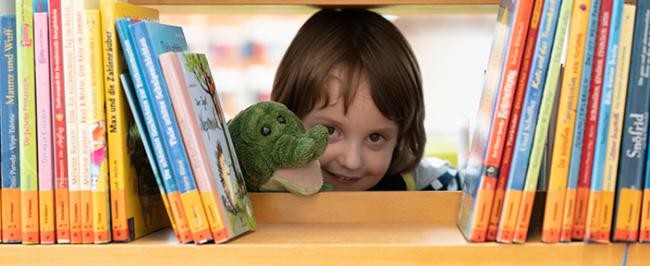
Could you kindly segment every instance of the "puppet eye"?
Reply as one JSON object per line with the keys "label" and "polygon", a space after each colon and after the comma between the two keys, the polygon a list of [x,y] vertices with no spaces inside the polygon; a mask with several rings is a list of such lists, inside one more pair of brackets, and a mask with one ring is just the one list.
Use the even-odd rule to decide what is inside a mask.
{"label": "puppet eye", "polygon": [[271,128],[267,127],[262,127],[260,133],[264,136],[269,136],[271,133]]}
{"label": "puppet eye", "polygon": [[285,120],[284,116],[280,115],[277,117],[277,121],[281,124],[285,124],[286,122],[286,118]]}

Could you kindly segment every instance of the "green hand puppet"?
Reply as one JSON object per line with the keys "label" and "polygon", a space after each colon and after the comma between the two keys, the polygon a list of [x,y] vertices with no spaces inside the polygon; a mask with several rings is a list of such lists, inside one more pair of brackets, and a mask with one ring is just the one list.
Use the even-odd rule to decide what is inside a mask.
{"label": "green hand puppet", "polygon": [[319,125],[306,132],[300,119],[282,104],[277,102],[268,101],[257,103],[242,111],[228,123],[228,125],[239,161],[241,165],[248,191],[287,191],[302,195],[311,195],[324,188],[323,179],[318,160],[326,148],[328,135],[326,127]]}

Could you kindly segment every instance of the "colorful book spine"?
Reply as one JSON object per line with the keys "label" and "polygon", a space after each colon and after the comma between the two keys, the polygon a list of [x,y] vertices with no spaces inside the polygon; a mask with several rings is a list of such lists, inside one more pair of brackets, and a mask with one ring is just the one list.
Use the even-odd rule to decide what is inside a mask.
{"label": "colorful book spine", "polygon": [[63,59],[63,53],[61,9],[61,0],[50,0],[49,5],[50,61],[51,93],[53,144],[53,156],[55,183],[55,205],[56,233],[57,243],[70,243],[70,235],[69,196],[67,166],[67,152],[65,106]]}
{"label": "colorful book spine", "polygon": [[88,114],[89,120],[85,131],[89,138],[90,143],[89,148],[90,153],[89,156],[89,171],[91,184],[92,220],[92,234],[93,242],[97,244],[102,243],[107,243],[111,240],[110,229],[110,216],[109,203],[107,154],[105,107],[103,84],[104,79],[102,66],[101,33],[100,14],[98,9],[90,9],[86,11],[86,26],[88,41],[89,70],[90,80],[88,93],[89,103]]}
{"label": "colorful book spine", "polygon": [[524,165],[525,175],[521,200],[521,204],[517,212],[517,219],[515,230],[514,242],[524,242],[526,238],[531,210],[540,170],[542,157],[544,149],[544,143],[547,138],[550,117],[554,104],[555,95],[559,85],[559,79],[561,67],[561,62],[564,60],[563,53],[565,46],[565,38],[568,25],[568,18],[571,12],[572,6],[571,2],[563,1],[560,7],[557,17],[556,29],[553,37],[552,46],[547,46],[547,49],[551,49],[546,78],[543,84],[542,95],[542,100],[539,107],[539,115],[534,115],[532,119],[537,119],[536,125],[531,123],[535,129],[535,134],[527,136],[529,144],[532,140],[532,148],[528,151],[530,158],[522,163],[528,162],[528,169]]}
{"label": "colorful book spine", "polygon": [[611,115],[607,140],[605,156],[601,202],[598,218],[597,238],[592,240],[599,242],[608,242],[611,231],[611,224],[613,213],[613,208],[615,188],[619,160],[622,126],[622,118],[624,115],[625,102],[627,93],[627,87],[629,75],[630,55],[636,5],[629,3],[625,3],[622,9],[622,13],[617,62],[615,65],[615,75],[614,80],[610,80],[613,84],[613,93],[611,109]]}
{"label": "colorful book spine", "polygon": [[612,0],[602,0],[599,12],[599,18],[594,55],[594,60],[592,70],[592,76],[590,86],[590,97],[587,109],[587,116],[581,156],[581,161],[575,207],[574,224],[572,231],[572,235],[574,239],[583,239],[586,231],[587,224],[590,195],[594,165],[595,149],[602,96],[602,85],[603,81],[609,31],[609,23],[611,14]]}
{"label": "colorful book spine", "polygon": [[54,244],[56,240],[55,233],[55,224],[53,178],[53,163],[51,121],[52,123],[51,114],[50,75],[48,27],[48,14],[45,12],[35,12],[34,18],[35,65],[37,110],[37,122],[39,126],[37,130],[38,165],[39,209],[40,242],[43,244]]}
{"label": "colorful book spine", "polygon": [[521,116],[524,99],[526,92],[526,87],[538,33],[538,29],[544,0],[537,0],[534,3],[526,38],[524,51],[522,59],[512,107],[511,115],[501,162],[499,174],[493,200],[486,239],[491,241],[496,239],[506,188],[509,177],[509,173],[519,122]]}
{"label": "colorful book spine", "polygon": [[[644,202],[650,200],[650,196],[644,192],[650,189],[647,165],[647,151],[648,113],[650,109],[650,81],[646,71],[650,68],[650,26],[650,1],[638,1],[633,41],[628,88],[628,92],[625,115],[621,148],[621,156],[619,164],[615,203],[614,220],[612,226],[612,240],[632,242],[638,239],[648,239],[650,233],[644,230],[639,232],[638,224],[641,219],[642,228],[647,228],[647,222],[642,222],[649,217],[649,209],[641,209],[642,195]],[[644,176],[646,185],[643,191],[641,189],[644,184]]]}
{"label": "colorful book spine", "polygon": [[172,174],[168,160],[163,150],[162,137],[155,126],[154,115],[152,108],[144,87],[144,79],[136,59],[131,36],[128,26],[131,22],[130,19],[121,19],[117,21],[116,25],[121,45],[133,82],[123,82],[123,84],[133,84],[133,88],[124,85],[125,94],[130,104],[134,119],[139,128],[139,134],[141,138],[146,152],[149,158],[149,162],[159,187],[163,184],[164,188],[160,190],[162,197],[167,199],[168,204],[166,206],[168,215],[175,225],[175,231],[177,239],[183,244],[194,240],[190,228],[189,221],[184,209],[180,191],[175,179]]}
{"label": "colorful book spine", "polygon": [[220,169],[217,154],[216,147],[226,147],[225,141],[221,142],[217,132],[223,132],[224,129],[219,126],[216,108],[210,99],[209,88],[203,86],[194,79],[186,79],[186,72],[195,71],[196,75],[203,75],[210,69],[188,69],[187,60],[193,59],[194,65],[202,66],[197,54],[163,53],[159,58],[165,79],[169,89],[169,93],[183,141],[187,149],[190,162],[196,180],[212,235],[215,242],[223,242],[229,238],[228,231],[222,218],[223,206],[219,201],[220,197],[217,193],[216,182],[220,174],[215,170]]}
{"label": "colorful book spine", "polygon": [[587,29],[582,70],[582,76],[580,80],[580,85],[578,103],[576,111],[576,120],[574,134],[573,147],[571,153],[571,159],[569,169],[569,175],[567,185],[567,189],[564,206],[564,214],[560,236],[560,241],[565,242],[571,241],[573,237],[574,227],[574,221],[577,214],[576,207],[576,201],[580,176],[580,170],[583,144],[584,140],[588,106],[590,94],[590,87],[595,45],[601,0],[593,0],[589,9],[589,20]]}
{"label": "colorful book spine", "polygon": [[21,217],[22,244],[39,244],[38,189],[37,156],[35,118],[35,92],[33,22],[33,2],[29,0],[20,0],[16,5],[16,36],[18,36],[18,42],[17,56],[18,70],[17,74],[18,86],[19,125],[18,130],[20,151],[19,158],[20,163]]}
{"label": "colorful book spine", "polygon": [[2,90],[0,90],[0,94],[3,100],[2,102],[0,130],[1,150],[1,157],[0,162],[1,166],[2,192],[1,198],[2,208],[2,243],[19,243],[22,241],[20,215],[21,206],[20,195],[20,179],[18,131],[18,126],[19,120],[18,116],[17,71],[17,56],[16,17],[13,15],[2,15],[0,19],[2,34],[3,55],[0,59],[0,76],[7,78],[0,79],[2,83]]}
{"label": "colorful book spine", "polygon": [[102,40],[104,76],[104,87],[106,106],[108,160],[110,188],[111,219],[112,235],[113,241],[126,242],[135,239],[169,225],[169,219],[164,218],[167,214],[155,183],[155,178],[150,174],[151,170],[140,144],[133,146],[130,135],[135,126],[118,76],[127,70],[119,43],[115,25],[117,19],[126,17],[153,20],[158,20],[158,11],[154,9],[111,0],[101,0],[100,7],[102,30]]}
{"label": "colorful book spine", "polygon": [[78,133],[77,96],[77,83],[75,62],[76,62],[74,30],[75,19],[72,0],[61,0],[61,26],[62,32],[61,36],[63,45],[63,58],[64,84],[66,128],[66,148],[69,200],[70,230],[70,244],[82,243],[82,231],[81,199],[79,173],[78,143],[79,139]]}
{"label": "colorful book spine", "polygon": [[77,143],[78,190],[80,202],[81,226],[81,243],[93,243],[92,202],[92,196],[90,180],[90,145],[89,136],[87,132],[89,118],[88,114],[91,103],[95,99],[90,99],[90,58],[88,50],[88,32],[86,26],[86,14],[85,9],[75,6],[74,15],[74,29],[75,65],[75,83],[76,97],[74,102],[76,106],[76,127]]}
{"label": "colorful book spine", "polygon": [[[614,0],[611,7],[608,38],[602,78],[601,82],[602,89],[595,149],[594,150],[594,158],[588,206],[585,236],[585,240],[591,241],[599,238],[598,234],[599,218],[601,214],[598,212],[601,208],[602,202],[602,193],[604,166],[606,156],[607,142],[612,104],[613,89],[618,51],[623,3],[623,0]],[[599,65],[598,60],[595,65]]]}
{"label": "colorful book spine", "polygon": [[569,165],[573,140],[575,122],[576,118],[575,113],[578,104],[579,82],[581,75],[584,52],[585,39],[589,15],[589,10],[590,1],[574,1],[568,35],[567,55],[564,73],[559,90],[560,95],[556,120],[555,138],[553,144],[549,182],[544,215],[542,240],[546,242],[559,242],[562,224],[569,171]]}
{"label": "colorful book spine", "polygon": [[[487,137],[495,110],[498,88],[503,67],[505,64],[506,46],[508,42],[514,17],[514,1],[503,0],[500,5],[496,26],[480,103],[477,113],[476,124],[472,139],[464,183],[462,188],[463,192],[459,214],[458,225],[465,238],[473,242],[481,242],[485,241],[490,214],[489,214],[498,172],[491,168],[487,170],[484,166],[484,158],[487,153]],[[491,177],[485,178],[484,171],[490,172]]]}
{"label": "colorful book spine", "polygon": [[205,212],[201,200],[199,192],[196,187],[196,182],[190,167],[187,153],[182,141],[169,96],[167,85],[164,80],[160,64],[157,58],[161,53],[173,51],[179,52],[187,50],[187,45],[181,28],[147,21],[143,21],[129,25],[137,61],[145,81],[144,85],[155,116],[155,125],[160,132],[164,132],[164,137],[161,138],[164,146],[163,150],[170,163],[170,168],[175,178],[180,191],[183,204],[195,243],[204,243],[212,239]]}

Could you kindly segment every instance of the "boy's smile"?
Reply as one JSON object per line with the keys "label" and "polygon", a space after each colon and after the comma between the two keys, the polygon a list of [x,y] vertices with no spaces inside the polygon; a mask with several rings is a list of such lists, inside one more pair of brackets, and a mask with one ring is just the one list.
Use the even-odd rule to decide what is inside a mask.
{"label": "boy's smile", "polygon": [[344,102],[339,93],[341,86],[338,75],[334,74],[329,81],[326,89],[328,92],[329,104],[322,108],[316,108],[302,118],[307,130],[318,124],[322,124],[328,127],[330,134],[327,147],[323,155],[319,159],[325,182],[332,184],[335,190],[366,190],[371,188],[383,178],[390,165],[398,136],[398,127],[396,123],[383,116],[373,101],[367,80],[362,78],[345,115],[344,110]]}

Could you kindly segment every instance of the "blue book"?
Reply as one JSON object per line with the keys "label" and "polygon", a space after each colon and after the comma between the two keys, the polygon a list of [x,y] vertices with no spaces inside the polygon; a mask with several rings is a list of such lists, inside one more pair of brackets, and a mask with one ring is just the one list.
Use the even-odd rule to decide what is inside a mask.
{"label": "blue book", "polygon": [[[135,94],[135,90],[132,85],[132,80],[128,74],[124,73],[120,75],[120,80],[136,127],[135,130],[130,124],[129,133],[129,143],[141,141],[153,175],[164,202],[167,213],[170,220],[175,231],[177,230],[174,217],[169,204],[166,187],[168,187],[173,191],[177,191],[175,181],[171,176],[168,163],[165,157],[156,158],[154,150],[152,147],[152,142],[156,142],[154,146],[158,149],[162,149],[159,136],[156,131],[153,136],[149,134],[146,125],[146,120],[153,120],[151,110],[142,111],[137,97]],[[146,165],[137,165],[134,167],[146,167]],[[140,171],[148,174],[148,171]],[[139,144],[133,143],[134,147]]]}
{"label": "blue book", "polygon": [[[0,26],[2,33],[0,39],[2,43],[3,53],[0,62],[0,96],[3,101],[0,110],[0,162],[2,189],[3,190],[2,201],[3,210],[8,211],[11,207],[15,210],[20,211],[20,178],[18,134],[18,126],[19,120],[18,116],[17,67],[16,32],[16,19],[14,15],[4,15],[0,17]],[[20,224],[10,224],[6,221],[3,221],[3,241],[11,243],[21,242],[20,234]],[[14,228],[11,230],[5,230],[10,227]],[[19,216],[19,211],[15,214]]]}
{"label": "blue book", "polygon": [[192,235],[195,243],[203,243],[213,239],[208,225],[206,216],[194,176],[191,170],[189,159],[180,133],[168,90],[158,58],[160,54],[167,52],[182,52],[187,51],[187,45],[182,28],[148,21],[141,21],[129,25],[130,36],[132,39],[133,49],[140,73],[144,81],[144,90],[147,99],[140,99],[141,103],[148,101],[154,118],[155,126],[161,134],[161,140],[164,152],[169,162],[172,175],[176,180]]}
{"label": "blue book", "polygon": [[124,92],[131,108],[131,112],[138,128],[156,181],[160,185],[162,183],[163,188],[158,187],[162,196],[167,198],[170,208],[167,210],[173,225],[176,225],[176,232],[179,242],[184,243],[192,239],[188,227],[181,222],[185,218],[180,209],[176,207],[182,204],[176,178],[174,177],[163,147],[160,132],[156,126],[154,115],[151,104],[145,91],[144,79],[138,65],[133,46],[132,39],[128,26],[132,23],[131,19],[121,19],[116,22],[116,28],[125,59],[130,73],[130,77],[121,77]]}
{"label": "blue book", "polygon": [[648,145],[647,140],[648,123],[650,107],[650,80],[647,74],[647,70],[649,66],[650,51],[648,49],[650,26],[645,22],[650,20],[650,1],[638,1],[635,22],[628,87],[628,92],[625,111],[617,183],[617,189],[615,195],[615,208],[612,229],[612,241],[636,241],[638,234],[638,220],[636,222],[630,220],[627,210],[640,212],[641,198],[644,176],[647,180],[646,163]]}
{"label": "blue book", "polygon": [[[593,195],[599,195],[602,190],[605,160],[612,103],[612,98],[618,53],[618,48],[620,40],[620,33],[623,4],[623,0],[614,0],[613,2],[606,56],[601,97],[595,146],[590,191],[590,207]],[[589,239],[594,236],[590,230],[591,219],[599,219],[600,215],[597,214],[593,215],[588,215],[587,218],[585,239]],[[596,206],[594,211],[598,210],[600,206]],[[600,200],[595,201],[600,203]],[[590,213],[593,210],[589,209]]]}
{"label": "blue book", "polygon": [[33,0],[32,4],[33,6],[33,11],[36,12],[48,12],[48,6],[49,0]]}

